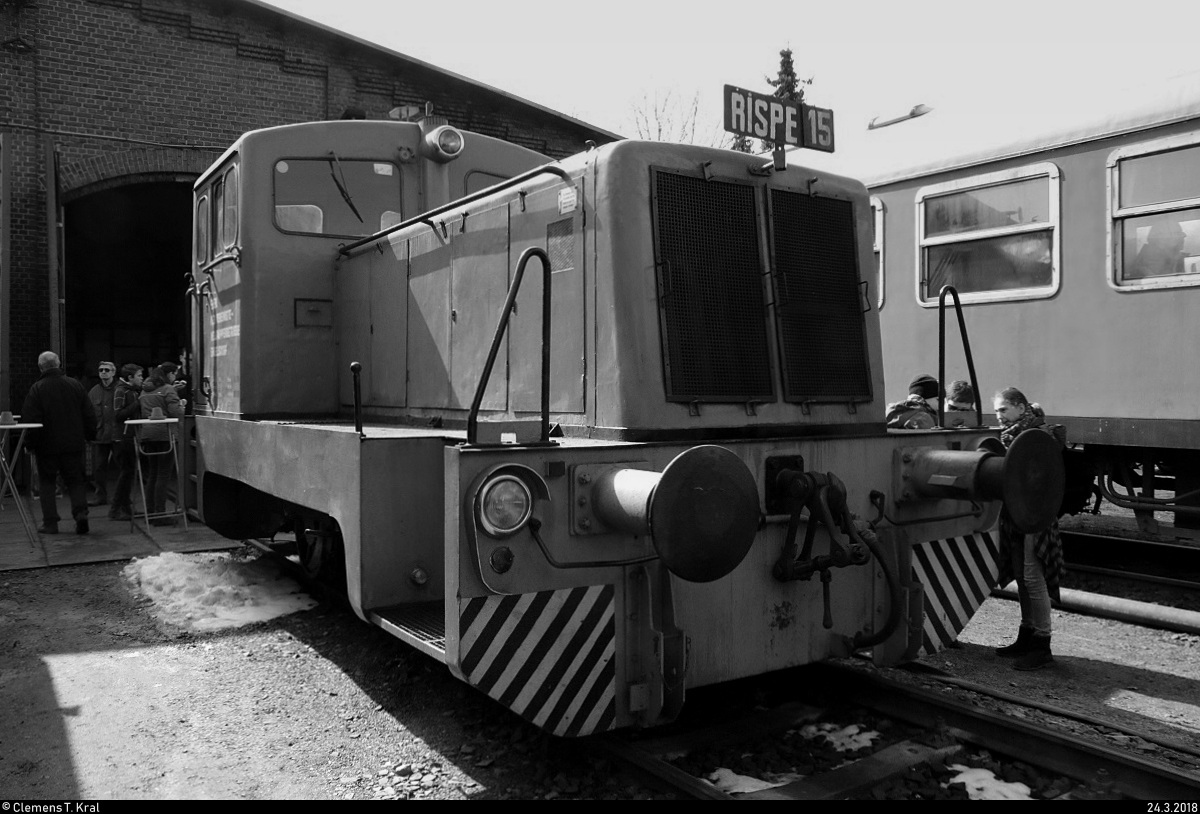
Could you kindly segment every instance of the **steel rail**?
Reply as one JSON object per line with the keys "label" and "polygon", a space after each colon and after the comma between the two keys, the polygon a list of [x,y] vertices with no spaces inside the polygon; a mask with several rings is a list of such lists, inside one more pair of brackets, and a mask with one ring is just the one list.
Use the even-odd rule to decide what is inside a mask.
{"label": "steel rail", "polygon": [[[1200,774],[1145,759],[1128,751],[1058,733],[1011,715],[1003,715],[951,699],[927,689],[896,682],[860,669],[825,663],[813,666],[819,676],[823,671],[829,686],[835,686],[855,703],[919,726],[941,725],[947,734],[985,749],[1085,782],[1093,778],[1099,769],[1104,769],[1112,780],[1112,789],[1128,798],[1143,800],[1195,800],[1200,798]],[[1139,735],[1150,742],[1154,738]],[[980,692],[991,694],[985,687]]]}
{"label": "steel rail", "polygon": [[[805,684],[836,688],[839,704],[849,703],[936,733],[930,742],[901,741],[848,765],[781,786],[733,796],[671,764],[670,760],[696,750],[717,745],[731,746],[752,737],[769,738],[823,714],[818,708],[793,703],[789,709],[761,710],[730,723],[719,723],[662,736],[620,733],[597,736],[592,742],[593,747],[626,764],[651,781],[697,799],[729,800],[774,799],[847,799],[920,765],[945,762],[968,744],[1076,781],[1086,794],[1098,777],[1106,777],[1103,797],[1160,801],[1200,799],[1200,774],[1193,768],[1178,768],[1116,747],[1061,732],[1015,715],[986,710],[931,689],[900,682],[852,665],[824,663],[807,666]],[[1200,750],[1111,722],[1038,703],[966,681],[930,673],[929,677],[997,700],[1138,738],[1175,753],[1184,761],[1200,757]],[[1074,799],[1077,790],[1064,794],[1060,799]]]}
{"label": "steel rail", "polygon": [[1068,562],[1067,567],[1069,572],[1088,573],[1097,575],[1131,580],[1185,589],[1200,589],[1200,580],[1183,580],[1137,571],[1121,570]]}

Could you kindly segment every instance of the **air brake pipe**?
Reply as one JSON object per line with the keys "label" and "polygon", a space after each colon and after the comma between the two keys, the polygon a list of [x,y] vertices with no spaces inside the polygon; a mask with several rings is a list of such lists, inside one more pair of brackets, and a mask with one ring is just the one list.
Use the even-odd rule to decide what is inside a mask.
{"label": "air brake pipe", "polygon": [[[1066,588],[1060,590],[1061,602],[1054,606],[1062,610],[1125,622],[1142,626],[1200,635],[1200,613],[1192,611],[1166,607],[1151,603],[1105,596]],[[1007,599],[1018,600],[1017,590],[1005,587],[993,589],[992,595]]]}
{"label": "air brake pipe", "polygon": [[889,615],[882,628],[869,635],[857,633],[852,641],[852,647],[857,650],[872,647],[888,639],[896,629],[900,620],[900,589],[897,576],[889,564],[884,552],[878,543],[877,534],[868,526],[864,526],[861,533],[855,527],[854,520],[849,525],[851,537],[864,543],[872,553],[884,572],[889,592]]}
{"label": "air brake pipe", "polygon": [[1200,506],[1183,505],[1173,502],[1183,497],[1190,497],[1197,494],[1200,490],[1189,492],[1171,499],[1145,498],[1130,498],[1117,495],[1109,486],[1110,478],[1097,478],[1097,486],[1106,499],[1118,506],[1135,510],[1160,511],[1170,511],[1182,514],[1200,514]]}

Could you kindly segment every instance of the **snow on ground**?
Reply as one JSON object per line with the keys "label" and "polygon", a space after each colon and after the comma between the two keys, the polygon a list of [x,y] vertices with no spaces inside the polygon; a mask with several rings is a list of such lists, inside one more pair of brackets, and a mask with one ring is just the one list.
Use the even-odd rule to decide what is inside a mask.
{"label": "snow on ground", "polygon": [[[990,770],[955,764],[948,766],[957,774],[945,784],[963,782],[971,800],[1032,799],[1030,787],[1022,783],[1010,783],[1000,780]],[[804,778],[800,773],[789,773],[759,778],[739,774],[727,768],[719,768],[703,778],[723,792],[730,794],[746,794],[786,785]],[[856,725],[841,727],[831,723],[807,724],[798,733],[808,741],[821,736],[838,751],[858,750],[869,746],[881,733],[871,730],[862,730]]]}
{"label": "snow on ground", "polygon": [[863,731],[856,725],[841,727],[831,723],[822,723],[818,724],[808,724],[801,728],[800,733],[806,740],[811,740],[817,737],[823,737],[838,752],[867,748],[881,733],[871,730]]}
{"label": "snow on ground", "polygon": [[133,592],[152,602],[152,614],[161,621],[193,631],[210,631],[238,627],[314,607],[318,602],[304,592],[298,583],[280,571],[279,565],[266,558],[245,559],[226,552],[187,554],[168,552],[152,557],[134,559],[121,572]]}
{"label": "snow on ground", "polygon": [[951,764],[947,767],[958,773],[948,783],[963,782],[971,800],[1033,800],[1030,787],[1023,783],[1002,781],[990,770],[982,768],[972,768],[959,764]]}

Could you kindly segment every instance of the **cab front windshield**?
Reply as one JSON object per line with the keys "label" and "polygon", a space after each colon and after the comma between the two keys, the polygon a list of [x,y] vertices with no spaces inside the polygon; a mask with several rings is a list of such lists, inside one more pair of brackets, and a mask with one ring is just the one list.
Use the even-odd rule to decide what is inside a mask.
{"label": "cab front windshield", "polygon": [[360,237],[370,235],[401,221],[400,176],[397,166],[387,161],[354,160],[342,159],[333,154],[320,158],[291,158],[277,161],[274,170],[274,209],[276,227],[285,232],[346,237]]}

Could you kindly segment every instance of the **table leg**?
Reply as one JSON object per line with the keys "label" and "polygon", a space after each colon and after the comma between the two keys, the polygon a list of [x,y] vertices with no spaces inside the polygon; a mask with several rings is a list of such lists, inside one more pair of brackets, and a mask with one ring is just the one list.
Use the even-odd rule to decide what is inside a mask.
{"label": "table leg", "polygon": [[[39,541],[38,536],[28,509],[20,495],[7,457],[0,446],[0,469],[2,473],[0,477],[0,502],[7,491],[12,496],[32,547],[36,547]],[[13,460],[19,461],[25,438],[24,429],[18,439],[13,455]]]}

